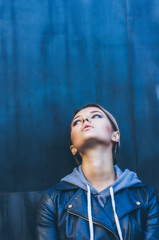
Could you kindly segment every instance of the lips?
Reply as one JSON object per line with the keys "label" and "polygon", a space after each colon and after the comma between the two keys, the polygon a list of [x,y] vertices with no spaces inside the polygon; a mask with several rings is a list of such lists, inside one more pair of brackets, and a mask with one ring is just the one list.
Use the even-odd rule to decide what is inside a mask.
{"label": "lips", "polygon": [[91,128],[93,128],[93,126],[89,124],[85,124],[82,129],[82,131],[85,131]]}

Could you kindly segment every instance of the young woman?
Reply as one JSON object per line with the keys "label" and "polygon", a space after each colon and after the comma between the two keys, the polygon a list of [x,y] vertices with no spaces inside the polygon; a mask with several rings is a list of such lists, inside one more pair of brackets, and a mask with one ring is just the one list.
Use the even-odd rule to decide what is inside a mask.
{"label": "young woman", "polygon": [[120,135],[118,125],[115,119],[110,113],[100,106],[96,104],[90,104],[85,106],[81,109],[75,112],[71,125],[71,144],[70,148],[78,163],[81,161],[81,165],[74,169],[72,173],[63,178],[60,183],[55,186],[51,189],[47,190],[41,201],[37,219],[37,234],[39,240],[101,240],[106,239],[117,240],[159,240],[159,205],[156,194],[152,188],[145,185],[138,179],[136,174],[127,169],[122,172],[116,164],[116,156],[120,142]]}

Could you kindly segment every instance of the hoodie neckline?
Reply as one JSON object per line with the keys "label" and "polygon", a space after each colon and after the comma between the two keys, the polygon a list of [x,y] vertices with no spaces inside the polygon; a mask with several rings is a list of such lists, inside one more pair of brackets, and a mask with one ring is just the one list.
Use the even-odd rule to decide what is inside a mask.
{"label": "hoodie neckline", "polygon": [[61,182],[64,182],[69,183],[86,191],[87,191],[87,184],[90,188],[91,194],[98,196],[103,196],[104,198],[110,196],[110,192],[108,188],[113,187],[114,193],[115,193],[125,188],[126,188],[138,185],[139,183],[141,186],[141,182],[138,178],[135,172],[129,171],[131,170],[126,169],[123,171],[116,165],[114,165],[114,168],[117,178],[115,182],[101,191],[100,192],[96,189],[88,182],[83,173],[81,165],[77,167],[76,167],[71,174],[68,175],[61,179]]}

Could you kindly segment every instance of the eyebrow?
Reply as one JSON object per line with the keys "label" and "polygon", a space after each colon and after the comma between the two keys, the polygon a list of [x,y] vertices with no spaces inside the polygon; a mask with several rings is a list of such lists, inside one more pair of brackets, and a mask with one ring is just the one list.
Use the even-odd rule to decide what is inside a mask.
{"label": "eyebrow", "polygon": [[[94,110],[96,111],[92,111],[89,113],[93,113],[98,112],[102,114],[102,112],[98,111]],[[82,115],[79,115],[73,119],[73,121],[77,118],[81,116]]]}

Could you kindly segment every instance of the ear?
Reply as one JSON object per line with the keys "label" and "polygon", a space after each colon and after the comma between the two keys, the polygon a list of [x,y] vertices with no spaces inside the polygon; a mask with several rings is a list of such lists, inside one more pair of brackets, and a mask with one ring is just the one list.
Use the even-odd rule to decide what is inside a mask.
{"label": "ear", "polygon": [[77,154],[77,148],[73,145],[71,145],[70,148],[71,151],[74,156]]}
{"label": "ear", "polygon": [[115,131],[114,133],[113,131],[112,137],[112,141],[115,142],[119,142],[120,138],[120,132],[119,131]]}

